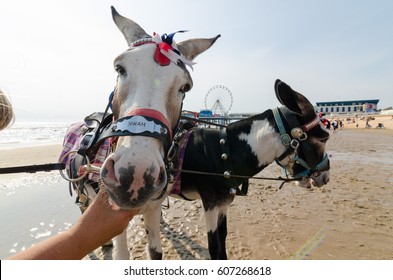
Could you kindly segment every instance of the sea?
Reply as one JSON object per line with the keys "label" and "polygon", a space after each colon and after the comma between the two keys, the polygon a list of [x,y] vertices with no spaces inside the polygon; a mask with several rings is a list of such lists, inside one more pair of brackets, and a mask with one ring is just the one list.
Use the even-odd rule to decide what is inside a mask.
{"label": "sea", "polygon": [[[25,173],[0,175],[0,260],[21,251],[43,240],[68,229],[80,217],[80,211],[75,202],[75,194],[71,196],[68,183],[60,175],[58,171],[38,172],[33,174]],[[12,126],[0,132],[0,158],[2,150],[56,143],[62,143],[66,131],[71,123],[63,122],[15,122]]]}
{"label": "sea", "polygon": [[61,143],[67,130],[71,123],[69,122],[16,122],[9,127],[1,131],[0,132],[0,149],[11,148],[34,145],[57,143]]}

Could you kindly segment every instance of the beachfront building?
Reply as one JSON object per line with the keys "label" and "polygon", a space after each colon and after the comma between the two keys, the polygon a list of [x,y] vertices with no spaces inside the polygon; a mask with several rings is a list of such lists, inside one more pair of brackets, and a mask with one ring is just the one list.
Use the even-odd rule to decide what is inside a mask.
{"label": "beachfront building", "polygon": [[377,111],[377,105],[380,99],[373,99],[369,100],[359,100],[339,101],[317,102],[317,106],[315,107],[315,111],[317,112],[329,114],[343,114],[347,115],[354,114],[373,113]]}

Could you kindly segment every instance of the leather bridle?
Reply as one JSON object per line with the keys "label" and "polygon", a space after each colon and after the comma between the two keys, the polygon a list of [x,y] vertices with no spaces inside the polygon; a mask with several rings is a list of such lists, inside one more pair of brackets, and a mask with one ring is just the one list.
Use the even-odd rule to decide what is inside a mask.
{"label": "leather bridle", "polygon": [[[316,153],[313,152],[310,143],[307,141],[308,137],[307,133],[319,125],[320,125],[320,120],[317,115],[310,121],[304,125],[300,125],[295,115],[285,108],[275,108],[272,109],[275,121],[279,131],[281,140],[286,149],[275,161],[281,167],[288,171],[289,163],[293,163],[295,162],[301,165],[305,170],[292,175],[292,177],[297,178],[306,177],[310,178],[319,176],[322,171],[326,171],[330,169],[328,154],[325,153],[322,160],[318,161]],[[288,133],[283,123],[283,119],[285,120],[290,129],[290,133]],[[305,158],[305,159],[299,157],[298,152],[301,148]],[[281,163],[285,158],[289,158],[288,164],[285,165]]]}

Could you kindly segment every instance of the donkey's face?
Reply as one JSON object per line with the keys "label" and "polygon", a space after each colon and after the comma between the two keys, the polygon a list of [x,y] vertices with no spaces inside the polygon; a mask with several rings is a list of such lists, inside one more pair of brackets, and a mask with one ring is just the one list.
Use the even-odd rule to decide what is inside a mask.
{"label": "donkey's face", "polygon": [[[102,180],[106,187],[111,199],[119,206],[126,209],[139,208],[145,205],[150,199],[160,195],[166,185],[167,178],[165,166],[163,159],[171,139],[160,139],[153,135],[163,132],[170,136],[176,126],[180,115],[184,95],[192,86],[192,80],[185,64],[190,64],[195,57],[210,47],[219,36],[209,39],[193,39],[176,44],[162,46],[153,39],[161,37],[152,38],[136,23],[118,14],[112,6],[112,15],[116,24],[126,38],[129,48],[115,59],[114,65],[118,75],[112,106],[113,114],[115,119],[126,118],[121,124],[122,129],[139,131],[132,136],[119,137],[115,150],[104,162],[101,173]],[[175,47],[180,54],[173,52],[170,58],[162,53],[168,47]],[[130,120],[128,116],[137,117]]]}
{"label": "donkey's face", "polygon": [[[329,171],[330,167],[328,157],[325,151],[325,144],[329,138],[329,134],[316,115],[314,108],[307,98],[301,94],[293,90],[286,84],[278,79],[275,84],[275,89],[277,98],[295,117],[299,127],[304,134],[298,139],[299,145],[297,149],[297,155],[294,159],[287,162],[287,169],[291,176],[303,178],[298,183],[300,186],[309,188],[312,185],[320,187],[328,183],[329,179]],[[287,130],[289,134],[294,127],[288,127]]]}

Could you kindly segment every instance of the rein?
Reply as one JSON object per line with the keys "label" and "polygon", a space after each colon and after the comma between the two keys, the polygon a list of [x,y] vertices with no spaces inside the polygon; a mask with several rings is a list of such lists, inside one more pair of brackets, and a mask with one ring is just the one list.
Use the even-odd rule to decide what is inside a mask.
{"label": "rein", "polygon": [[63,163],[52,163],[48,164],[30,165],[23,166],[9,167],[0,168],[0,174],[4,174],[23,173],[28,173],[45,172],[49,172],[55,170],[61,170],[65,169],[65,164]]}
{"label": "rein", "polygon": [[201,175],[214,176],[223,177],[227,179],[231,178],[246,179],[268,180],[275,181],[282,181],[281,185],[280,185],[279,189],[281,189],[285,183],[296,181],[300,181],[303,179],[299,178],[284,178],[280,176],[276,178],[270,177],[251,176],[235,175],[227,173],[221,174],[222,173],[204,172],[191,170],[170,168],[170,171],[177,172],[192,174]]}
{"label": "rein", "polygon": [[[131,128],[123,127],[120,123],[135,121],[143,126],[150,123],[153,127],[152,132],[168,134],[164,137],[151,136],[159,138],[165,142],[172,138],[172,132],[167,125],[166,119],[157,111],[153,110],[148,114],[156,117],[149,120],[145,117],[141,116],[142,109],[138,109],[137,112],[131,113],[126,117],[111,123],[105,127],[105,119],[108,118],[107,112],[112,100],[113,93],[100,123],[95,131],[85,135],[81,142],[81,148],[77,151],[71,152],[85,156],[88,150],[103,139],[116,136],[135,135]],[[60,173],[65,180],[72,182],[81,180],[89,173],[100,173],[100,168],[90,164],[89,159],[87,165],[81,166],[84,172],[81,177],[74,179],[67,178],[61,171],[65,169],[65,165],[61,163],[40,165],[0,168],[0,174],[24,172],[31,173],[42,171],[60,170]],[[247,180],[251,179],[277,181],[282,181],[279,187],[280,190],[286,182],[301,181],[302,177],[288,178],[284,178],[280,176],[276,178],[270,177],[248,176],[232,174],[228,171],[223,173],[205,172],[190,170],[173,168],[171,164],[168,169],[169,172],[185,173],[209,176],[223,177],[227,179],[243,179]],[[293,146],[290,135],[283,133],[285,129],[280,118],[278,117],[278,109],[274,109],[276,120],[281,136],[282,141],[289,148],[275,161],[282,167],[283,167],[278,161],[287,156],[298,148],[298,144]],[[225,129],[228,126],[185,116],[179,118],[190,121],[218,126]],[[306,132],[319,123],[314,119],[311,126],[309,123],[302,127]],[[305,140],[308,136],[301,136],[305,134],[299,134],[298,138]],[[234,194],[239,194],[239,190],[232,188]],[[317,165],[317,170],[325,161],[325,157],[322,162]],[[153,122],[158,120],[161,125]],[[292,129],[292,135],[297,131]],[[174,141],[179,132],[175,134]],[[139,118],[133,120],[132,117]],[[103,135],[99,134],[99,130]]]}

